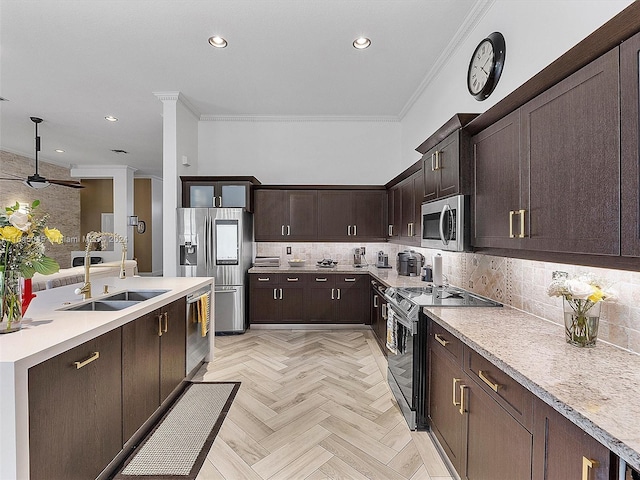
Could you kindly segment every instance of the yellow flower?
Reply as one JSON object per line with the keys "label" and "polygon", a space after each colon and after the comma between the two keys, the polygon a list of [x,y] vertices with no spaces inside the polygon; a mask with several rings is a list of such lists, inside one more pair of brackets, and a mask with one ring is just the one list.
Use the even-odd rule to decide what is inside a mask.
{"label": "yellow flower", "polygon": [[594,303],[596,303],[602,300],[604,296],[604,293],[600,288],[594,287],[594,291],[588,298],[588,300]]}
{"label": "yellow flower", "polygon": [[47,238],[52,244],[55,243],[61,244],[63,241],[63,236],[59,230],[54,228],[52,229],[45,227],[44,229],[44,233]]}
{"label": "yellow flower", "polygon": [[23,233],[21,230],[13,226],[10,225],[0,228],[0,239],[3,240],[8,241],[12,243],[17,243],[21,240]]}

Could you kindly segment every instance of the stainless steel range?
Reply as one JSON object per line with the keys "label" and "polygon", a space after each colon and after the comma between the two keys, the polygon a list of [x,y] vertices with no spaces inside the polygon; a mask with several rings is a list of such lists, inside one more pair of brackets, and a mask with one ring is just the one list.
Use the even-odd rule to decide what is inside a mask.
{"label": "stainless steel range", "polygon": [[411,430],[427,428],[425,409],[428,383],[427,346],[428,333],[427,329],[428,323],[426,317],[421,313],[424,307],[501,307],[500,303],[456,287],[437,287],[427,285],[416,287],[386,288],[384,295],[388,302],[388,310],[394,329],[395,344],[390,346],[396,351],[388,355],[388,380],[390,387]]}

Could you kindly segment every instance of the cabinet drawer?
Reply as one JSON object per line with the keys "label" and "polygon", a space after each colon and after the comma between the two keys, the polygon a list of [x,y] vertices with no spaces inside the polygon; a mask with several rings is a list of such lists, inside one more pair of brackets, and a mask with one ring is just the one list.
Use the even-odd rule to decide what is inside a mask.
{"label": "cabinet drawer", "polygon": [[461,364],[463,353],[463,345],[461,341],[444,328],[435,322],[431,320],[431,330],[430,334],[431,348],[446,351],[453,357],[458,365]]}
{"label": "cabinet drawer", "polygon": [[361,274],[335,274],[335,283],[336,287],[341,288],[360,288],[364,289],[368,288],[368,282],[369,276]]}
{"label": "cabinet drawer", "polygon": [[288,285],[302,285],[306,284],[310,275],[293,272],[294,273],[280,274],[279,279],[280,284],[285,286]]}
{"label": "cabinet drawer", "polygon": [[466,373],[497,401],[526,428],[531,432],[533,420],[533,395],[515,380],[483,357],[469,348],[465,346],[465,369]]}
{"label": "cabinet drawer", "polygon": [[335,275],[331,274],[316,273],[308,274],[307,283],[310,288],[322,288],[329,287],[331,288],[335,286]]}
{"label": "cabinet drawer", "polygon": [[267,273],[262,274],[250,274],[250,283],[251,287],[267,287],[279,284],[281,274]]}

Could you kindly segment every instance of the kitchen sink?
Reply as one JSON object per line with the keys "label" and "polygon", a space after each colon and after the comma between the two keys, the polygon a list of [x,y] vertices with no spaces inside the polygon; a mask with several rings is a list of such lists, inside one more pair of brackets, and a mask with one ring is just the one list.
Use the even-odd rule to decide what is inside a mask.
{"label": "kitchen sink", "polygon": [[168,292],[170,290],[129,290],[104,297],[104,298],[100,300],[119,301],[138,301],[136,302],[147,300]]}
{"label": "kitchen sink", "polygon": [[119,311],[137,304],[141,301],[131,300],[112,300],[96,300],[62,309],[64,310],[71,311]]}

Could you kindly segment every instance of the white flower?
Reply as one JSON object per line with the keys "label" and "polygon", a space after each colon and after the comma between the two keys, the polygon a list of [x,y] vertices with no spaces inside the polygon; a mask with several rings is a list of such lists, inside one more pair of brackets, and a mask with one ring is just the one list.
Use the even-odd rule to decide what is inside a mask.
{"label": "white flower", "polygon": [[580,279],[571,279],[566,282],[567,288],[571,296],[575,299],[586,299],[594,293],[594,287],[590,284]]}
{"label": "white flower", "polygon": [[29,222],[29,216],[25,213],[18,211],[14,211],[9,217],[9,222],[16,228],[24,232],[28,231],[31,226],[31,222]]}

